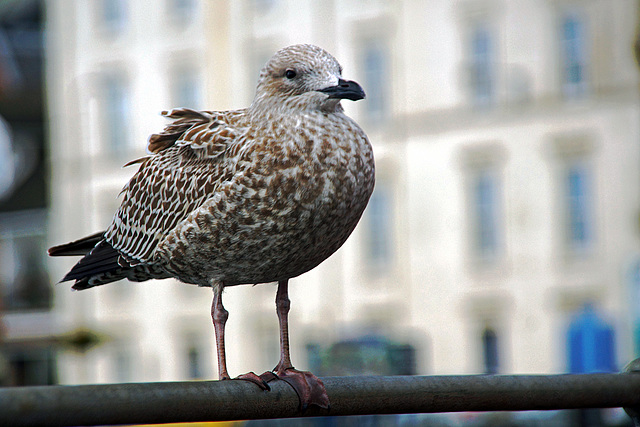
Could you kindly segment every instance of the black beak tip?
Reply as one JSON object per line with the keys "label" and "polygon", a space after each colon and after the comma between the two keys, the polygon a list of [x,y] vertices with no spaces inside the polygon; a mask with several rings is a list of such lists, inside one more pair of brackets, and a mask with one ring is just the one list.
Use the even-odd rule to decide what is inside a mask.
{"label": "black beak tip", "polygon": [[319,91],[328,94],[330,99],[348,99],[354,101],[360,100],[366,98],[366,94],[362,88],[357,82],[340,79],[338,82],[338,85],[329,87]]}

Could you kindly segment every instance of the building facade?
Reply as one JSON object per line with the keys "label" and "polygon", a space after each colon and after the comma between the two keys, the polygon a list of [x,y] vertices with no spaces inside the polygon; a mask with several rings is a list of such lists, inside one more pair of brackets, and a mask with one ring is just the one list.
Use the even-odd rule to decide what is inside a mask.
{"label": "building facade", "polygon": [[36,0],[29,0],[18,3],[0,5],[0,386],[20,386],[53,384],[57,382],[54,318],[51,280],[48,274],[46,255],[48,207],[49,203],[47,183],[46,162],[44,90],[43,3]]}
{"label": "building facade", "polygon": [[[638,353],[635,330],[640,314],[640,247],[638,238],[640,141],[638,78],[632,50],[639,7],[636,0],[504,0],[359,2],[260,0],[232,2],[102,0],[94,2],[48,2],[48,77],[51,145],[52,199],[51,242],[67,241],[106,228],[120,200],[114,197],[134,171],[119,166],[144,153],[145,137],[164,126],[158,111],[180,105],[212,109],[242,108],[251,102],[259,69],[278,48],[295,43],[316,43],[334,54],[344,66],[345,77],[359,81],[367,93],[366,101],[342,104],[367,132],[374,146],[377,168],[376,190],[359,226],[344,247],[318,268],[290,282],[292,358],[298,368],[316,368],[325,373],[344,372],[327,361],[333,345],[375,336],[412,351],[414,367],[406,372],[423,374],[565,372],[568,368],[569,328],[582,307],[592,307],[613,330],[615,369]],[[63,382],[141,381],[215,377],[215,347],[209,311],[211,291],[169,281],[117,284],[72,294],[64,284],[56,287],[56,305],[61,331],[85,328],[103,338],[99,346],[59,356],[60,377]],[[230,374],[271,369],[278,360],[278,334],[273,285],[235,287],[224,292]],[[50,263],[58,278],[74,261]]]}
{"label": "building facade", "polygon": [[[48,29],[48,84],[51,145],[50,157],[52,184],[51,244],[63,242],[106,228],[119,204],[118,194],[136,168],[121,168],[127,161],[145,155],[145,142],[149,134],[162,128],[165,123],[159,112],[173,104],[199,109],[205,107],[206,61],[203,4],[195,1],[137,2],[118,1],[62,2],[47,2]],[[97,346],[59,354],[60,379],[64,382],[142,381],[212,377],[210,326],[207,301],[198,304],[192,288],[167,281],[140,286],[120,283],[92,292],[70,293],[68,283],[56,286],[56,307],[61,333],[83,333],[92,338]],[[75,260],[56,259],[51,261],[52,276],[60,278]]]}

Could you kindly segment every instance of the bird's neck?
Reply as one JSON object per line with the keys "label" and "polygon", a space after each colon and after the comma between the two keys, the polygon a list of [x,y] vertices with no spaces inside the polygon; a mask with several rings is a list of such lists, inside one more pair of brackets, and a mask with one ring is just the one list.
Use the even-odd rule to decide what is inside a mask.
{"label": "bird's neck", "polygon": [[261,97],[257,96],[251,105],[247,110],[249,116],[253,122],[257,123],[261,121],[284,120],[293,118],[294,121],[298,121],[301,116],[309,117],[310,116],[332,114],[332,113],[341,114],[344,112],[339,99],[325,99],[320,102],[310,102],[310,99],[302,96],[283,98],[273,96],[269,97]]}

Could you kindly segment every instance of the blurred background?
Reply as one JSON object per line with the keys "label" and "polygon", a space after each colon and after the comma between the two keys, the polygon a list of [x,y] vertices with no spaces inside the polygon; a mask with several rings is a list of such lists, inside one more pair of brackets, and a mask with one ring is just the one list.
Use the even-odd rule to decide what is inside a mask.
{"label": "blurred background", "polygon": [[[4,0],[0,2],[0,385],[20,385],[163,381],[216,378],[215,345],[210,315],[211,291],[169,280],[141,283],[121,282],[83,292],[69,292],[69,284],[54,285],[76,260],[46,258],[46,248],[105,229],[120,202],[118,193],[137,168],[120,166],[145,154],[146,137],[168,123],[158,113],[178,106],[214,110],[246,107],[251,102],[260,68],[277,49],[293,43],[315,43],[332,53],[344,66],[344,77],[360,82],[369,96],[359,103],[342,102],[348,112],[366,130],[375,149],[377,185],[361,223],[344,247],[317,269],[291,281],[293,364],[320,375],[553,373],[618,371],[640,354],[640,97],[634,45],[640,8],[638,0],[304,0],[129,0]],[[278,359],[278,329],[275,311],[275,285],[230,287],[223,297],[228,312],[227,349],[231,374],[272,369]]]}

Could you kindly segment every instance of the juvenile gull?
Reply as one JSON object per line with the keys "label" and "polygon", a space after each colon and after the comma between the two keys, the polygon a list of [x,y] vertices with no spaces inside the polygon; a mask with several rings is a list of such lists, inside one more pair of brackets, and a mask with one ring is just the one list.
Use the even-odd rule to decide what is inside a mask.
{"label": "juvenile gull", "polygon": [[348,238],[362,215],[374,187],[374,160],[371,146],[363,130],[345,114],[340,103],[342,99],[359,100],[366,96],[358,83],[341,78],[342,68],[333,56],[315,45],[292,45],[278,51],[261,70],[254,100],[248,108],[234,111],[198,111],[182,108],[162,113],[173,121],[161,132],[150,136],[148,146],[149,156],[132,162],[140,164],[138,171],[124,188],[122,203],[107,230],[49,250],[50,256],[85,255],[61,281],[75,280],[72,288],[81,290],[123,279],[142,281],[172,277],[186,283],[213,288],[212,317],[215,331],[220,380],[229,379],[225,356],[224,329],[228,314],[222,303],[222,290],[228,286],[277,282],[276,307],[280,328],[280,360],[273,372],[259,376],[251,372],[237,378],[249,380],[268,390],[266,382],[278,377],[286,381],[298,392],[303,408],[312,403],[327,408],[329,401],[322,382],[311,373],[293,369],[289,354],[288,323],[288,280],[311,270],[335,252]]}

